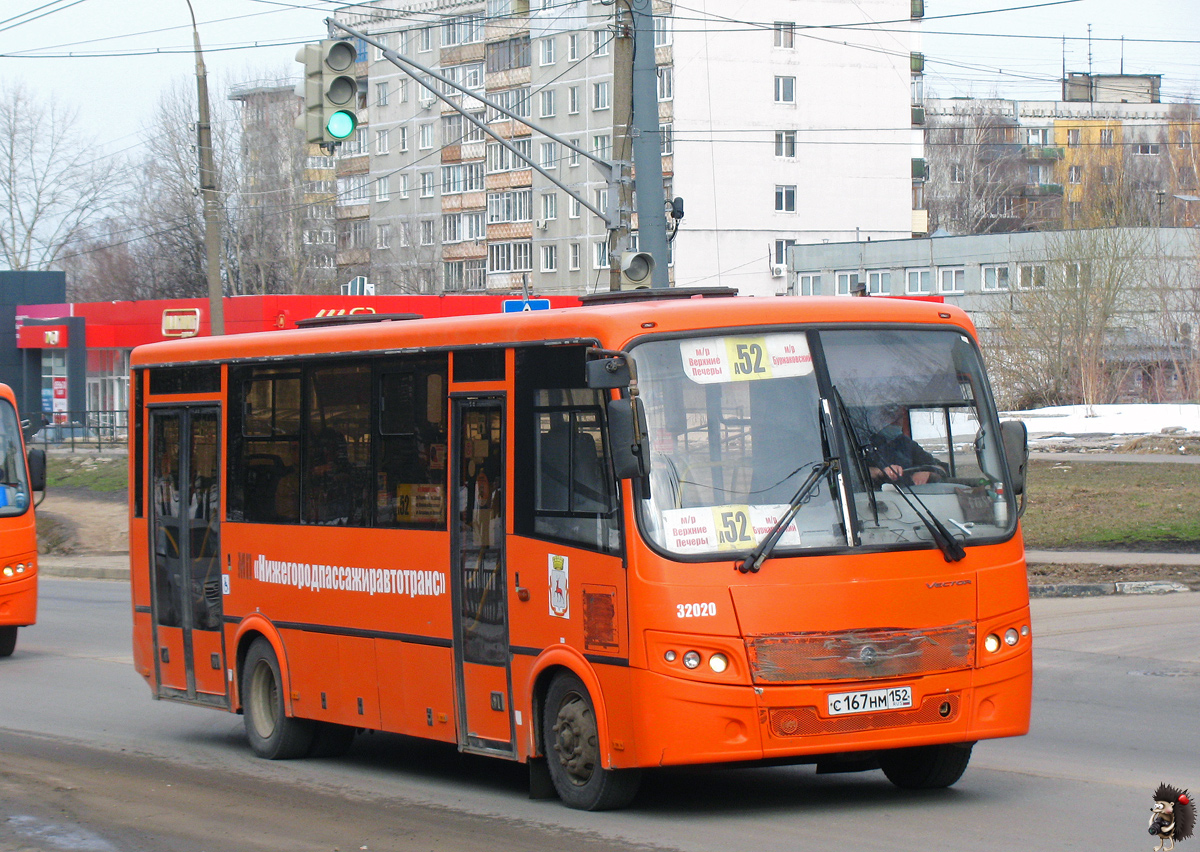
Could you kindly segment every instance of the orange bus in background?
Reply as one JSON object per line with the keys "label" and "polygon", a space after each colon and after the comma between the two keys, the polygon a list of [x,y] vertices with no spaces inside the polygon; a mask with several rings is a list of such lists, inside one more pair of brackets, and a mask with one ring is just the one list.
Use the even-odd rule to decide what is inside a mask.
{"label": "orange bus in background", "polygon": [[532,792],[584,809],[620,808],[634,797],[642,770],[660,766],[745,761],[815,763],[822,772],[880,768],[900,787],[943,787],[959,780],[976,740],[1025,734],[1029,724],[1032,653],[1024,552],[1017,520],[1026,453],[1024,426],[999,423],[971,322],[946,305],[881,299],[724,298],[681,291],[638,291],[575,308],[512,314],[351,324],[151,344],[132,353],[131,540],[134,663],[155,696],[241,712],[254,752],[271,759],[342,753],[360,729],[386,731],[455,743],[460,750],[529,763]]}
{"label": "orange bus in background", "polygon": [[31,492],[45,490],[45,455],[43,450],[34,448],[25,453],[23,432],[14,394],[8,385],[0,384],[0,658],[11,656],[16,647],[18,628],[35,624],[37,612],[37,541],[34,504]]}

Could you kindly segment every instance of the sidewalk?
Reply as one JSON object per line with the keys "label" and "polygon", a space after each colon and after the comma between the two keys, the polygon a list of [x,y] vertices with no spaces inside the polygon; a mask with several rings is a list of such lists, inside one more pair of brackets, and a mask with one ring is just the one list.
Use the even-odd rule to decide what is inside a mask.
{"label": "sidewalk", "polygon": [[[1200,566],[1200,554],[1109,551],[1060,551],[1026,550],[1026,559],[1029,564],[1063,563],[1068,564],[1163,566]],[[39,555],[39,570],[45,576],[129,581],[129,561],[127,553],[110,554]],[[1173,580],[1122,582],[1037,584],[1031,586],[1031,597],[1088,596],[1118,594],[1156,594],[1172,592],[1190,591],[1188,586]]]}

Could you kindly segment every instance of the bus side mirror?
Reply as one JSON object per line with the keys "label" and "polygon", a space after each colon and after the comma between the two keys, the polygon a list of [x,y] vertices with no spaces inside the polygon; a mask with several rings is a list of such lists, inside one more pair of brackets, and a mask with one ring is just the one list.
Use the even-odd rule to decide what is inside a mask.
{"label": "bus side mirror", "polygon": [[647,477],[650,471],[650,463],[643,439],[647,430],[646,416],[640,399],[636,397],[610,400],[608,404],[608,422],[614,470],[619,479]]}
{"label": "bus side mirror", "polygon": [[586,362],[586,379],[587,387],[593,389],[621,389],[629,387],[632,380],[630,368],[627,359],[619,357],[608,357]]}
{"label": "bus side mirror", "polygon": [[1028,455],[1027,428],[1022,421],[1006,421],[1001,424],[1001,437],[1008,466],[1010,479],[1016,496],[1024,493]]}
{"label": "bus side mirror", "polygon": [[44,450],[39,448],[28,449],[27,458],[31,491],[44,492],[46,487],[46,455]]}

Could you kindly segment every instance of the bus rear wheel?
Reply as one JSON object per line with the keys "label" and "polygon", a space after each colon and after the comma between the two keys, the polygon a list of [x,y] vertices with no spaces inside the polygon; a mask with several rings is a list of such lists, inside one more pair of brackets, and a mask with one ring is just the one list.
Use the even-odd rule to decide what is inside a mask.
{"label": "bus rear wheel", "polygon": [[575,674],[564,673],[556,676],[550,685],[543,708],[543,727],[544,749],[553,786],[561,801],[568,807],[585,810],[605,810],[622,808],[629,804],[637,793],[641,776],[640,770],[621,770],[605,769],[602,765],[595,709],[586,687]]}
{"label": "bus rear wheel", "polygon": [[959,780],[967,768],[974,742],[897,749],[881,753],[879,757],[880,766],[888,780],[901,789],[939,789],[949,787]]}
{"label": "bus rear wheel", "polygon": [[271,644],[261,636],[251,644],[245,659],[242,676],[242,697],[246,734],[252,749],[258,756],[273,760],[298,758],[307,754],[313,742],[314,726],[312,721],[286,716],[279,662]]}
{"label": "bus rear wheel", "polygon": [[0,658],[11,656],[15,649],[17,638],[18,627],[14,626],[5,626],[0,628]]}

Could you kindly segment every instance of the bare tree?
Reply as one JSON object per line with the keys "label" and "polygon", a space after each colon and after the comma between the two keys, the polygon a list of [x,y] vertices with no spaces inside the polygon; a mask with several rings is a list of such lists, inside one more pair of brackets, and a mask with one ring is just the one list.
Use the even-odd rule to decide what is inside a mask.
{"label": "bare tree", "polygon": [[13,270],[48,269],[55,265],[64,248],[108,213],[116,197],[122,170],[115,158],[101,155],[95,142],[77,133],[77,112],[62,108],[51,98],[44,105],[20,83],[0,91],[0,260]]}
{"label": "bare tree", "polygon": [[963,101],[951,114],[930,116],[925,135],[929,174],[925,189],[931,230],[943,229],[955,234],[974,234],[1010,231],[1029,227],[1021,190],[1026,184],[1026,165],[1018,138],[1018,129],[1012,116],[1002,112],[992,101]]}

